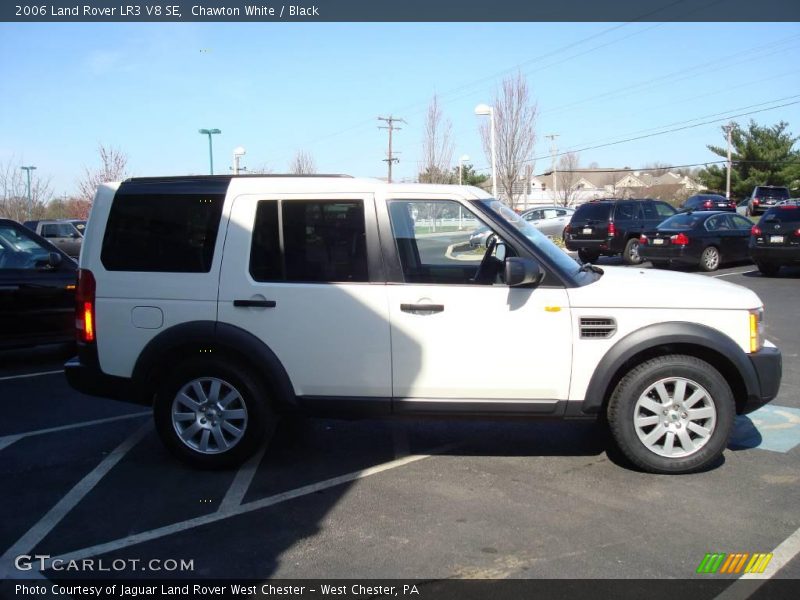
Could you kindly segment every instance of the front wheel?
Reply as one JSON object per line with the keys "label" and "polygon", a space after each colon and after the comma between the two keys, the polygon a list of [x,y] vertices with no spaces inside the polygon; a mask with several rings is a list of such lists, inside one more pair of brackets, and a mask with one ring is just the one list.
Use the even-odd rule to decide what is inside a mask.
{"label": "front wheel", "polygon": [[239,465],[253,453],[259,444],[266,441],[265,436],[273,417],[266,403],[266,396],[259,382],[246,369],[214,359],[191,360],[180,365],[162,383],[157,391],[154,408],[156,429],[167,448],[180,459],[199,468],[221,468]]}
{"label": "front wheel", "polygon": [[720,457],[726,445],[732,429],[735,411],[733,395],[725,379],[713,366],[696,357],[681,355],[666,355],[646,361],[624,376],[615,389],[609,402],[607,413],[611,431],[616,443],[625,456],[638,467],[651,473],[678,474],[694,472],[709,466]]}

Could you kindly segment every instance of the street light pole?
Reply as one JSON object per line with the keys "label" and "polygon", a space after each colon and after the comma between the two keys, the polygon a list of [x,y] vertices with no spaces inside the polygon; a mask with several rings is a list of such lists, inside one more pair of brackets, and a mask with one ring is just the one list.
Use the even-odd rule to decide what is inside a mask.
{"label": "street light pole", "polygon": [[217,134],[221,134],[221,129],[198,129],[199,133],[204,135],[208,135],[209,148],[210,174],[213,175],[213,162],[212,139],[212,135]]}
{"label": "street light pole", "polygon": [[730,202],[731,171],[732,166],[731,159],[731,142],[732,144],[731,135],[734,124],[730,123],[723,128],[725,128],[727,135],[727,160],[726,191],[726,199]]}
{"label": "street light pole", "polygon": [[27,194],[28,212],[29,216],[32,216],[32,207],[31,184],[31,171],[36,169],[36,166],[20,166],[21,169],[26,171],[27,177]]}
{"label": "street light pole", "polygon": [[495,133],[495,126],[494,111],[493,107],[484,104],[480,104],[475,107],[475,114],[483,116],[488,115],[490,118],[490,140],[491,150],[492,172],[492,189],[493,197],[497,198],[497,179],[496,156]]}
{"label": "street light pole", "polygon": [[240,170],[240,161],[241,157],[245,155],[246,151],[244,147],[238,146],[240,147],[235,148],[233,152],[234,161],[233,164],[233,171],[234,175],[238,175]]}

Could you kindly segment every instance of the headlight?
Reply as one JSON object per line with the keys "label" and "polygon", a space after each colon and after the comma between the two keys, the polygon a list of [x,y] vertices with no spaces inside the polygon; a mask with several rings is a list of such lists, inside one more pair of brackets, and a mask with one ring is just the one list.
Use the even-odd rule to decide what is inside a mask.
{"label": "headlight", "polygon": [[751,353],[759,352],[763,344],[763,322],[764,312],[763,307],[749,311],[749,328],[750,350]]}

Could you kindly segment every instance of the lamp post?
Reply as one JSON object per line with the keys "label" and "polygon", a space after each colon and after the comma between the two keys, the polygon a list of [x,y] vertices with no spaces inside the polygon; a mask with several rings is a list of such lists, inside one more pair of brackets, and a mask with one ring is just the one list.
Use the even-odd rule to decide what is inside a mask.
{"label": "lamp post", "polygon": [[234,175],[238,175],[240,170],[240,158],[246,154],[246,150],[240,146],[233,150],[233,171]]}
{"label": "lamp post", "polygon": [[475,114],[481,116],[489,116],[491,121],[490,126],[491,153],[492,167],[492,192],[494,197],[497,198],[497,183],[496,160],[495,131],[494,108],[485,104],[480,104],[475,107]]}
{"label": "lamp post", "polygon": [[20,168],[26,171],[27,177],[27,194],[28,210],[29,216],[32,216],[32,208],[31,185],[31,171],[36,169],[36,166],[21,166]]}
{"label": "lamp post", "polygon": [[463,165],[465,162],[470,160],[470,157],[468,155],[464,154],[459,159],[459,185],[462,185],[462,181]]}
{"label": "lamp post", "polygon": [[199,129],[199,133],[204,135],[208,135],[209,147],[210,175],[213,175],[213,163],[212,140],[212,135],[217,134],[221,134],[221,129]]}

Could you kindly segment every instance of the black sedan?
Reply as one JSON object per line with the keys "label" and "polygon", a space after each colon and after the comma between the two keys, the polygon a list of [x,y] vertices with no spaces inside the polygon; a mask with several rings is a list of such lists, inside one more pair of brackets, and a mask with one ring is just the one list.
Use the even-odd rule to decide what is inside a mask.
{"label": "black sedan", "polygon": [[657,229],[644,232],[640,238],[639,253],[644,260],[650,260],[654,267],[665,267],[671,264],[698,266],[705,271],[714,271],[724,262],[749,260],[748,245],[752,223],[746,218],[734,213],[714,211],[680,213],[661,222]]}
{"label": "black sedan", "polygon": [[736,212],[737,206],[735,201],[729,200],[724,196],[716,194],[698,194],[688,198],[679,208],[679,212],[696,211],[725,211]]}
{"label": "black sedan", "polygon": [[74,341],[76,263],[59,249],[17,222],[0,218],[0,349],[5,349],[68,342]]}
{"label": "black sedan", "polygon": [[753,225],[749,248],[750,255],[756,264],[760,272],[767,276],[775,276],[782,265],[800,264],[800,202],[789,202],[769,209],[754,227]]}

